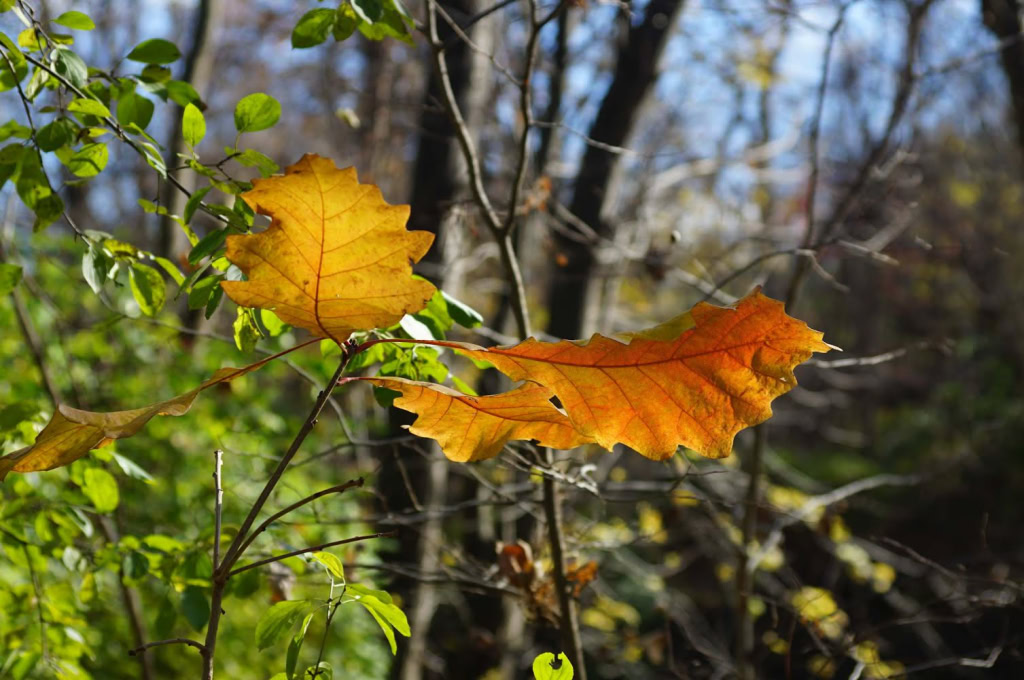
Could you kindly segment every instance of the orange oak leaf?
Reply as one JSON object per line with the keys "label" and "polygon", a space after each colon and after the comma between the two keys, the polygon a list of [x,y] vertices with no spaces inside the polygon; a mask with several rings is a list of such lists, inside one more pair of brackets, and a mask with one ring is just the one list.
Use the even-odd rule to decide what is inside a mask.
{"label": "orange oak leaf", "polygon": [[711,458],[729,455],[736,432],[769,419],[772,400],[797,385],[792,369],[815,353],[834,349],[822,341],[822,334],[785,314],[783,304],[754,291],[730,309],[700,303],[687,314],[650,330],[625,335],[622,342],[596,333],[589,341],[540,342],[531,338],[516,345],[486,349],[468,344],[442,342],[473,358],[487,361],[514,380],[530,380],[545,386],[556,395],[576,430],[608,449],[621,442],[650,458],[660,460],[671,457],[681,444]]}
{"label": "orange oak leaf", "polygon": [[272,218],[269,228],[256,234],[227,236],[226,257],[246,274],[247,281],[225,281],[220,284],[228,296],[239,305],[273,310],[283,321],[340,343],[353,332],[394,325],[407,313],[421,310],[436,291],[427,281],[412,278],[411,264],[420,260],[434,241],[431,232],[405,230],[410,207],[388,205],[375,185],[358,183],[355,168],[338,169],[331,160],[308,153],[281,176],[254,180],[253,189],[241,195],[254,211]]}
{"label": "orange oak leaf", "polygon": [[563,449],[573,448],[593,441],[575,430],[564,413],[551,402],[552,391],[536,383],[527,382],[512,391],[492,396],[470,396],[440,385],[393,377],[360,378],[380,387],[391,389],[403,394],[393,402],[398,408],[415,413],[419,416],[408,429],[413,434],[437,440],[446,456],[455,462],[470,462],[488,459],[497,455],[509,440],[536,440],[542,446]]}
{"label": "orange oak leaf", "polygon": [[39,433],[34,444],[0,458],[0,482],[12,471],[25,472],[49,470],[72,463],[92,450],[106,445],[115,440],[129,437],[137,433],[156,415],[182,416],[187,412],[200,392],[212,386],[226,382],[264,366],[269,360],[262,360],[244,368],[222,368],[195,389],[170,399],[137,409],[105,413],[93,412],[76,409],[64,404],[59,405],[45,428]]}

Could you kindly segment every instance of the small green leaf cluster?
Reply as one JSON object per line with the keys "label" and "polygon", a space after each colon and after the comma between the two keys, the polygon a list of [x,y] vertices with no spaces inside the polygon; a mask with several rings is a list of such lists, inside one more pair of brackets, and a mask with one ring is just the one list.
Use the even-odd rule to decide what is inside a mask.
{"label": "small green leaf cluster", "polygon": [[[309,557],[311,561],[324,567],[331,592],[326,600],[308,599],[279,601],[265,611],[256,627],[255,636],[258,649],[262,651],[279,645],[289,636],[284,672],[275,675],[272,680],[291,680],[296,677],[300,654],[309,628],[317,614],[323,612],[325,617],[325,629],[329,629],[336,613],[341,606],[357,602],[371,615],[389,642],[392,654],[397,654],[395,632],[407,637],[411,634],[407,617],[388,592],[346,581],[342,562],[336,555],[326,552],[314,552]],[[322,660],[322,646],[316,664],[306,669],[300,677],[333,677],[333,668]],[[340,587],[341,593],[335,597],[334,590]],[[298,624],[298,631],[291,634]]]}
{"label": "small green leaf cluster", "polygon": [[[441,383],[451,381],[457,389],[467,394],[476,394],[470,385],[450,371],[449,366],[440,360],[444,348],[412,344],[379,343],[353,357],[349,364],[349,370],[354,373],[379,363],[375,375]],[[374,338],[407,338],[417,340],[445,340],[447,332],[456,325],[466,328],[476,328],[482,324],[483,318],[477,311],[443,291],[437,290],[424,309],[414,314],[407,315],[396,325],[385,330],[356,334],[356,339],[360,342]],[[374,397],[381,406],[390,406],[399,393],[386,388],[374,387]],[[320,347],[325,357],[340,352],[334,341],[324,340]]]}
{"label": "small green leaf cluster", "polygon": [[338,43],[346,40],[358,30],[363,36],[371,40],[380,41],[390,37],[400,40],[408,44],[413,44],[410,29],[414,26],[412,18],[399,0],[343,0],[336,9],[318,8],[311,10],[302,16],[292,32],[291,43],[294,48],[310,48],[322,44],[331,35]]}
{"label": "small green leaf cluster", "polygon": [[130,244],[116,239],[104,232],[89,230],[87,234],[87,248],[82,259],[82,273],[85,280],[94,293],[101,296],[109,295],[124,287],[126,277],[130,291],[142,314],[151,317],[156,316],[165,305],[167,298],[166,284],[159,270],[165,271],[179,285],[184,282],[184,277],[173,263],[165,258],[137,248]]}

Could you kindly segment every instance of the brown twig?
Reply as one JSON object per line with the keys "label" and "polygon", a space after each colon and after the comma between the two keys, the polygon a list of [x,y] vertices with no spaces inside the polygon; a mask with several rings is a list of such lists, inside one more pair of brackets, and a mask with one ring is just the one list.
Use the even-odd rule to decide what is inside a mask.
{"label": "brown twig", "polygon": [[228,573],[228,577],[232,577],[243,572],[292,557],[313,552],[321,551],[327,548],[356,542],[378,538],[395,536],[399,532],[396,530],[352,537],[329,542],[289,552],[274,556],[234,569]]}
{"label": "brown twig", "polygon": [[362,487],[364,482],[363,478],[359,478],[317,492],[300,500],[273,514],[256,528],[245,541],[239,550],[240,554],[244,552],[260,534],[267,530],[274,522],[297,509],[327,495],[341,493],[353,487]]}
{"label": "brown twig", "polygon": [[212,680],[214,672],[214,657],[220,620],[222,615],[221,605],[228,580],[232,574],[232,567],[242,555],[243,545],[254,522],[304,441],[315,426],[320,414],[326,405],[353,354],[350,348],[346,346],[343,350],[343,356],[334,374],[319,395],[309,415],[263,488],[236,534],[223,559],[214,571],[211,598],[211,614],[208,625],[203,654],[203,680]]}
{"label": "brown twig", "polygon": [[200,653],[205,655],[207,651],[204,645],[194,640],[183,638],[175,638],[147,643],[133,649],[128,652],[129,656],[135,656],[155,647],[176,644],[181,644],[196,648]]}

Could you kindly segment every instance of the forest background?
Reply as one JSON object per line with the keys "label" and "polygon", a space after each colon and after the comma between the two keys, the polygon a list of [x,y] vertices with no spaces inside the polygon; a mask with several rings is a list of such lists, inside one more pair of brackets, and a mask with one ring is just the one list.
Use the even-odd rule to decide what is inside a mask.
{"label": "forest background", "polygon": [[[594,580],[579,577],[577,638],[587,675],[597,678],[1020,677],[1024,407],[1024,234],[1024,45],[1018,0],[721,1],[417,3],[395,20],[393,3],[343,3],[326,30],[307,15],[339,5],[241,0],[77,2],[2,0],[3,54],[49,55],[54,44],[33,44],[22,18],[74,39],[64,46],[119,90],[110,111],[136,147],[109,132],[77,158],[52,151],[95,143],[82,136],[45,150],[41,167],[64,204],[54,215],[3,176],[0,286],[0,454],[30,444],[59,402],[96,410],[130,408],[191,389],[223,365],[245,365],[305,337],[218,297],[215,276],[184,279],[217,252],[245,182],[315,152],[377,184],[388,202],[411,204],[410,228],[435,232],[436,245],[416,270],[470,308],[448,335],[480,344],[514,343],[523,326],[487,211],[515,216],[509,243],[520,266],[530,329],[540,338],[579,338],[654,325],[704,301],[729,305],[758,285],[844,351],[810,360],[767,424],[739,435],[732,457],[711,461],[685,451],[661,464],[627,451],[562,453],[550,468],[514,449],[484,463],[457,464],[400,428],[408,414],[379,408],[368,390],[341,390],[277,490],[281,505],[359,477],[364,486],[308,505],[277,524],[258,547],[266,555],[363,534],[396,533],[336,550],[349,580],[389,591],[411,626],[393,654],[373,617],[350,609],[310,627],[300,666],[352,678],[526,678],[535,654],[567,649],[557,597],[523,587],[515,567],[552,572],[541,477],[558,486],[569,565],[597,567]],[[205,396],[184,419],[155,419],[143,432],[59,471],[10,476],[0,489],[0,678],[188,678],[201,674],[195,650],[163,646],[128,655],[150,641],[198,636],[207,619],[215,450],[222,451],[226,522],[238,522],[330,375],[335,361],[312,348]],[[323,593],[324,564],[298,557],[249,574],[227,602],[217,659],[223,677],[270,678],[290,664],[287,641],[256,652],[257,626],[274,603]],[[10,147],[45,143],[32,131],[65,114],[70,99],[56,82],[31,84],[29,69],[0,95],[1,168]],[[278,101],[281,114],[243,133],[236,107],[255,92]],[[503,389],[500,374],[466,363],[440,375],[485,394]],[[433,357],[402,357],[388,370],[438,376]],[[137,45],[154,37],[174,42],[181,54],[130,57]],[[202,143],[185,115],[188,103],[203,113]],[[156,59],[170,74],[130,80]],[[361,24],[349,38],[336,28],[341,14]],[[87,14],[93,29],[75,19],[52,24],[68,10]],[[186,216],[205,253],[171,216]],[[182,164],[194,149],[209,174]],[[218,213],[187,201],[195,191]]]}

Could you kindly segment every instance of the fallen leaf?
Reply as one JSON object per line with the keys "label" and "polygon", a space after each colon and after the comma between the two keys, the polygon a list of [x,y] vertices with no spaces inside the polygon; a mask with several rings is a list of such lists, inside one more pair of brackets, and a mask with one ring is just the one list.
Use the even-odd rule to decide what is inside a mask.
{"label": "fallen leaf", "polygon": [[834,349],[822,341],[822,334],[785,314],[783,304],[754,291],[730,309],[701,303],[685,314],[653,329],[624,335],[622,341],[596,334],[588,341],[541,342],[531,338],[516,345],[488,349],[463,343],[435,342],[453,348],[474,359],[488,361],[513,380],[531,380],[548,388],[556,395],[575,429],[608,449],[621,442],[651,459],[669,459],[681,444],[711,458],[729,455],[736,432],[769,419],[772,400],[796,386],[793,368],[815,353]]}
{"label": "fallen leaf", "polygon": [[338,169],[330,160],[309,153],[279,176],[253,180],[253,189],[242,196],[254,211],[272,218],[269,228],[252,235],[228,235],[226,257],[246,274],[247,281],[225,281],[220,284],[229,297],[239,305],[272,310],[284,322],[342,343],[352,332],[392,326],[406,314],[423,309],[436,290],[428,281],[412,278],[412,263],[419,261],[430,247],[434,235],[425,231],[406,231],[409,207],[388,205],[375,185],[358,183],[355,168]]}
{"label": "fallen leaf", "polygon": [[563,412],[550,401],[551,391],[537,383],[527,382],[510,392],[491,396],[470,396],[441,385],[393,377],[359,379],[402,393],[394,402],[395,407],[418,414],[418,418],[409,428],[410,433],[437,440],[446,456],[455,462],[470,462],[488,459],[498,454],[509,440],[536,440],[542,446],[563,449],[573,448],[592,441],[577,432]]}
{"label": "fallen leaf", "polygon": [[195,389],[170,399],[137,409],[104,413],[79,410],[64,404],[59,405],[45,428],[39,433],[34,444],[0,458],[0,482],[12,471],[21,472],[44,471],[70,464],[94,449],[100,448],[115,440],[130,437],[138,432],[156,415],[182,416],[187,412],[200,392],[212,386],[226,382],[266,365],[267,359],[243,368],[223,368]]}

